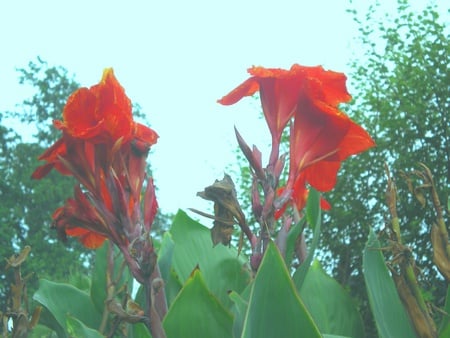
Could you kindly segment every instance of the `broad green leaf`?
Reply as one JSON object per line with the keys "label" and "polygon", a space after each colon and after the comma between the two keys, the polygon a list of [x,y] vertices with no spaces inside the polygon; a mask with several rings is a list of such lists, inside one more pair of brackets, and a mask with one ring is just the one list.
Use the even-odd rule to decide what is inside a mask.
{"label": "broad green leaf", "polygon": [[[60,338],[63,337],[67,337],[65,327],[61,326],[53,315],[47,308],[43,307],[39,319],[39,326],[41,325],[46,327],[52,331],[54,331],[55,335]],[[31,336],[32,337],[47,337],[47,336],[43,334],[39,335],[40,330],[33,330]]]}
{"label": "broad green leaf", "polygon": [[104,338],[104,336],[99,332],[86,326],[83,322],[80,321],[76,318],[71,316],[67,316],[66,324],[68,333],[71,337],[95,338]]}
{"label": "broad green leaf", "polygon": [[171,267],[174,248],[174,242],[170,233],[166,231],[163,236],[162,240],[158,254],[158,263],[160,270],[162,278],[166,281],[169,277]]}
{"label": "broad green leaf", "polygon": [[240,337],[242,333],[246,312],[247,312],[248,302],[238,294],[234,291],[232,291],[229,296],[231,300],[235,303],[234,304],[231,309],[231,311],[234,315],[233,330],[234,337]]}
{"label": "broad green leaf", "polygon": [[321,337],[319,332],[310,315],[299,297],[280,252],[273,243],[269,243],[255,278],[251,292],[242,334],[241,338],[255,338],[306,337],[310,338]]}
{"label": "broad green leaf", "polygon": [[192,271],[198,266],[202,272],[205,282],[208,287],[219,299],[225,306],[230,307],[232,303],[228,296],[228,291],[233,290],[239,293],[245,288],[251,278],[249,270],[245,266],[246,262],[239,257],[236,249],[219,244],[214,247],[211,239],[210,230],[204,226],[188,217],[186,213],[180,210],[175,217],[170,232],[175,243],[172,260],[172,267],[182,282],[186,281],[189,277]]}
{"label": "broad green leaf", "polygon": [[66,323],[67,314],[75,317],[89,327],[96,328],[100,326],[101,320],[101,313],[97,310],[88,294],[68,284],[52,282],[41,278],[39,288],[34,295],[33,299],[42,305],[53,315],[60,326],[66,330],[67,330]]}
{"label": "broad green leaf", "polygon": [[208,289],[203,278],[200,270],[196,269],[187,280],[179,294],[171,306],[163,322],[163,325],[168,338],[176,338],[180,337],[187,338],[211,337],[218,338],[228,338],[232,337],[233,316],[227,311],[218,300]]}
{"label": "broad green leaf", "polygon": [[165,280],[165,289],[168,306],[170,306],[182,288],[182,284],[183,285],[178,276],[173,269],[171,269],[169,275],[168,280]]}
{"label": "broad green leaf", "polygon": [[380,249],[380,243],[371,228],[363,256],[363,266],[364,276],[370,304],[375,320],[378,331],[380,337],[417,337],[412,327],[399,297],[394,283],[386,266],[385,261]]}
{"label": "broad green leaf", "polygon": [[[57,333],[53,330],[47,326],[42,324],[37,324],[32,330],[29,334],[28,338],[44,338],[42,337],[49,338],[58,338],[58,337]],[[59,337],[64,336],[63,332]]]}
{"label": "broad green leaf", "polygon": [[300,296],[319,329],[321,333],[354,337],[364,337],[364,329],[362,319],[351,298],[338,282],[326,274],[316,259],[308,271],[300,292]]}

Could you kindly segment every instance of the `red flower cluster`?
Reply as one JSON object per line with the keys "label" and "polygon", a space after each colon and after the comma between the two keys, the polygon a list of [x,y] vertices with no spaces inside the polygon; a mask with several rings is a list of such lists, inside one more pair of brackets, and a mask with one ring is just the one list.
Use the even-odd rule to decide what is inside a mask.
{"label": "red flower cluster", "polygon": [[272,151],[269,162],[269,167],[277,162],[279,155],[279,148],[282,132],[291,121],[290,144],[290,160],[288,180],[283,194],[290,195],[298,206],[302,206],[306,190],[306,183],[320,191],[329,191],[335,186],[337,172],[342,161],[351,155],[359,153],[373,146],[374,142],[365,130],[354,122],[338,108],[338,104],[349,101],[351,97],[347,91],[345,83],[346,79],[345,74],[324,70],[321,66],[313,67],[306,67],[295,64],[288,70],[257,67],[250,68],[249,72],[252,76],[218,102],[227,105],[234,104],[245,96],[249,96],[259,91],[263,112],[272,136]]}
{"label": "red flower cluster", "polygon": [[129,251],[130,244],[136,244],[139,239],[145,235],[149,236],[150,228],[156,213],[157,206],[152,179],[148,180],[144,200],[144,215],[141,214],[141,193],[145,178],[146,159],[150,146],[156,143],[158,136],[153,130],[133,120],[131,103],[124,90],[115,77],[112,69],[105,69],[100,83],[89,88],[81,88],[71,95],[63,111],[63,120],[54,122],[55,127],[62,131],[62,137],[43,153],[38,159],[48,162],[37,168],[31,177],[41,179],[53,169],[65,175],[73,175],[82,186],[76,186],[73,198],[68,199],[64,206],[56,210],[53,216],[55,227],[62,236],[77,236],[86,247],[97,248],[108,238],[118,245],[124,251]]}

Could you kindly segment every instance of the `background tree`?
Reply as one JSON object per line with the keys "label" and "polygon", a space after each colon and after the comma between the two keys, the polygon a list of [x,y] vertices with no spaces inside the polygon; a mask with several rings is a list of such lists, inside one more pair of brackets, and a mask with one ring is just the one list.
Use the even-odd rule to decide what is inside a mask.
{"label": "background tree", "polygon": [[[32,249],[31,254],[32,259],[28,259],[22,270],[24,276],[31,272],[35,273],[39,278],[44,277],[56,281],[67,281],[70,275],[75,273],[88,274],[92,251],[85,248],[72,238],[67,246],[58,240],[56,232],[51,230],[51,216],[54,210],[62,205],[66,199],[72,195],[75,182],[71,177],[64,177],[53,171],[43,180],[31,180],[31,174],[39,164],[37,158],[42,152],[60,136],[58,130],[52,127],[53,119],[60,119],[66,100],[80,86],[64,67],[51,67],[39,57],[36,61],[30,62],[26,68],[19,69],[19,80],[21,84],[32,86],[35,90],[34,95],[22,103],[17,111],[0,113],[0,119],[7,118],[19,121],[17,131],[0,125],[0,174],[1,178],[0,204],[0,257],[9,257],[13,252],[17,252],[26,245],[30,245]],[[9,285],[6,281],[10,272],[1,268],[0,273],[0,309],[5,309]],[[156,232],[161,232],[169,221],[170,215],[159,214],[154,227]],[[30,296],[36,288],[38,278],[33,278],[28,285]],[[134,114],[145,119],[138,106],[134,106]],[[34,129],[34,135],[26,135],[25,139],[20,136],[29,132]]]}
{"label": "background tree", "polygon": [[361,303],[361,310],[369,329],[368,336],[375,335],[367,305],[362,269],[362,250],[366,241],[369,227],[383,228],[386,214],[385,200],[386,180],[383,163],[387,163],[397,183],[399,200],[398,207],[404,238],[416,254],[416,259],[421,269],[424,289],[431,291],[437,304],[443,304],[446,287],[437,272],[433,269],[429,230],[435,217],[432,208],[423,208],[408,191],[406,182],[401,179],[401,172],[417,169],[419,161],[430,167],[440,194],[441,201],[447,201],[450,181],[450,74],[449,70],[450,44],[447,23],[440,20],[437,7],[429,5],[418,13],[409,7],[407,0],[398,0],[396,14],[388,13],[382,14],[379,5],[371,6],[364,17],[355,11],[350,11],[359,25],[360,40],[362,55],[356,55],[351,65],[352,71],[349,75],[354,101],[345,109],[350,116],[365,127],[377,143],[377,147],[343,163],[336,188],[325,196],[334,207],[326,215],[321,247],[326,253],[322,259],[324,264],[334,275]]}

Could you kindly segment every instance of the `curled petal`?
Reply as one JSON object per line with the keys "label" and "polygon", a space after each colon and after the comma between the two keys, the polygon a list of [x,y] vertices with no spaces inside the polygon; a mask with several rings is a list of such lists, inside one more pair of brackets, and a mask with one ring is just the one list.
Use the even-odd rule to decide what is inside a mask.
{"label": "curled petal", "polygon": [[99,248],[103,244],[106,239],[107,238],[95,232],[87,230],[87,229],[76,227],[73,228],[68,228],[65,230],[67,235],[75,237],[78,237],[78,240],[86,247],[90,249],[95,249]]}

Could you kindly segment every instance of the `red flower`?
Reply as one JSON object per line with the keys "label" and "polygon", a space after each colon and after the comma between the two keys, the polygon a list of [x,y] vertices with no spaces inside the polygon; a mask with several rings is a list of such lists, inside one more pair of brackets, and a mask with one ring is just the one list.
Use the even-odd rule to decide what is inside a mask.
{"label": "red flower", "polygon": [[133,121],[131,103],[124,90],[115,77],[112,68],[107,68],[104,72],[100,83],[89,88],[80,88],[70,96],[63,111],[63,121],[54,121],[55,127],[63,131],[63,136],[38,158],[47,162],[33,173],[32,178],[39,179],[43,177],[54,168],[63,174],[68,175],[74,174],[60,158],[75,160],[77,156],[82,156],[91,163],[79,163],[77,164],[93,166],[93,156],[84,156],[79,153],[74,155],[72,151],[85,152],[83,148],[83,141],[93,144],[104,144],[108,153],[104,156],[110,156],[115,145],[124,144],[132,142],[138,147],[144,150],[156,143],[158,135],[152,129]]}
{"label": "red flower", "polygon": [[235,103],[245,96],[252,95],[259,90],[264,115],[272,135],[273,145],[270,164],[276,163],[281,135],[288,123],[293,120],[291,127],[290,156],[290,167],[287,185],[287,191],[292,191],[293,184],[301,174],[311,186],[320,191],[326,191],[332,189],[336,182],[336,175],[342,161],[349,156],[363,151],[374,146],[374,142],[364,129],[355,123],[347,116],[337,108],[337,104],[348,101],[352,98],[347,91],[345,84],[346,78],[344,74],[325,70],[320,66],[314,67],[306,67],[295,64],[289,70],[254,67],[248,70],[252,76],[218,102],[227,105]]}
{"label": "red flower", "polygon": [[[63,112],[63,120],[54,122],[55,127],[62,131],[62,137],[38,158],[48,162],[37,168],[31,177],[41,179],[54,168],[62,174],[74,176],[83,187],[76,186],[74,197],[67,200],[64,206],[56,210],[53,216],[54,224],[61,237],[76,236],[86,247],[97,248],[108,238],[118,245],[123,251],[128,252],[130,243],[135,243],[144,233],[148,233],[156,213],[157,206],[153,184],[149,179],[145,196],[141,193],[146,174],[146,157],[149,149],[156,141],[158,136],[153,130],[134,121],[132,116],[131,103],[124,90],[114,76],[112,69],[105,69],[101,82],[89,88],[81,88],[70,96]],[[140,210],[143,196],[148,205],[143,216]],[[139,271],[134,270],[135,277],[140,278]]]}
{"label": "red flower", "polygon": [[296,180],[301,172],[309,184],[320,191],[329,191],[335,186],[337,173],[341,162],[351,155],[359,153],[373,146],[374,142],[365,130],[354,122],[336,107],[310,95],[302,98],[299,102],[290,138],[290,169],[288,181],[288,185]]}
{"label": "red flower", "polygon": [[[296,181],[294,185],[291,197],[291,203],[293,203],[298,211],[301,211],[306,205],[309,192],[309,189],[306,188],[306,182],[304,177],[302,174]],[[326,211],[331,209],[330,203],[322,197],[320,197],[320,205],[321,209]],[[288,203],[285,203],[280,209],[275,211],[275,218],[278,219],[283,215],[286,210]],[[285,187],[283,187],[278,190],[278,195],[281,195],[285,189]]]}

